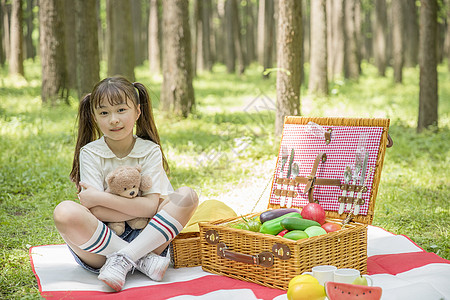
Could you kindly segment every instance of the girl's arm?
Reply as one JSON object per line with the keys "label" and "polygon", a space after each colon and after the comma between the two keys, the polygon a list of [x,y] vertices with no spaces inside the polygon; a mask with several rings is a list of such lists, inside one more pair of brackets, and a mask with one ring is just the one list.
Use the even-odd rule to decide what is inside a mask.
{"label": "girl's arm", "polygon": [[[81,204],[90,209],[95,208],[94,211],[98,213],[99,217],[116,219],[118,221],[121,219],[126,218],[130,219],[136,217],[152,217],[157,211],[159,204],[160,194],[153,193],[140,197],[136,197],[131,199],[123,197],[106,192],[100,191],[93,187],[85,183],[81,182],[80,185],[85,189],[78,194]],[[94,207],[106,208],[117,212],[113,212]]]}

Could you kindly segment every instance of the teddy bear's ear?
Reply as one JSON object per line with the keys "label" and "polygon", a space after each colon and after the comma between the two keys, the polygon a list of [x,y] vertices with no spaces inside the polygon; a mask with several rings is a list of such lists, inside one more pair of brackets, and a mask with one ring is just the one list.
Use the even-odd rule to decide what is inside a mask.
{"label": "teddy bear's ear", "polygon": [[150,176],[148,175],[142,175],[141,178],[140,190],[145,192],[146,191],[150,190],[152,185],[152,180]]}
{"label": "teddy bear's ear", "polygon": [[106,181],[108,185],[108,187],[110,187],[115,177],[115,172],[113,172],[115,171],[111,172],[107,175],[106,180]]}
{"label": "teddy bear's ear", "polygon": [[135,167],[138,172],[142,172],[142,167],[140,165],[136,165]]}

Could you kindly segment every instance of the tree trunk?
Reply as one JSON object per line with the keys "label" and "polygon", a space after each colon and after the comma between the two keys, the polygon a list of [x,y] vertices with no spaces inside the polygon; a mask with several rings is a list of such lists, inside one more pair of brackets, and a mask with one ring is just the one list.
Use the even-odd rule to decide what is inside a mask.
{"label": "tree trunk", "polygon": [[214,30],[215,34],[215,61],[226,64],[226,47],[224,46],[226,43],[226,29],[225,8],[225,0],[218,0],[216,8],[217,16],[219,20],[219,24],[217,26],[216,30]]}
{"label": "tree trunk", "polygon": [[24,76],[23,55],[23,38],[22,5],[22,0],[12,0],[11,24],[10,47],[9,70],[9,74],[14,75],[19,75]]}
{"label": "tree trunk", "polygon": [[250,63],[256,60],[256,50],[255,35],[256,29],[255,31],[256,26],[254,9],[255,8],[255,4],[250,1],[246,1],[246,38],[247,46],[246,44],[247,49],[246,54],[247,52],[247,62]]}
{"label": "tree trunk", "polygon": [[404,67],[415,67],[418,63],[419,36],[418,16],[418,12],[415,1],[406,1],[404,9],[405,18],[404,16],[405,26],[405,39],[404,62]]}
{"label": "tree trunk", "polygon": [[275,134],[280,135],[282,131],[285,116],[294,115],[300,115],[300,96],[301,74],[301,54],[299,50],[299,46],[302,41],[301,31],[302,23],[302,12],[301,8],[302,2],[297,0],[286,0],[279,3],[278,27],[277,54],[278,57],[277,62],[278,67],[277,78],[277,108],[275,124]]}
{"label": "tree trunk", "polygon": [[63,5],[64,15],[63,21],[64,31],[65,59],[66,63],[67,84],[67,88],[73,89],[77,89],[77,57],[76,32],[73,31],[76,27],[75,1],[61,1]]}
{"label": "tree trunk", "polygon": [[[303,50],[302,51],[302,63],[302,67],[305,61],[309,62],[310,61],[311,41],[311,30],[312,32],[311,26],[310,5],[310,1],[302,1],[302,44],[301,46]],[[302,74],[302,83],[306,82],[305,81],[304,74]],[[304,72],[303,68],[302,69]]]}
{"label": "tree trunk", "polygon": [[402,83],[402,73],[404,60],[403,53],[404,49],[403,44],[404,44],[403,39],[404,34],[403,23],[403,11],[404,9],[403,0],[392,1],[392,36],[393,58],[394,83]]}
{"label": "tree trunk", "polygon": [[159,5],[159,0],[150,0],[150,12],[148,30],[149,31],[148,46],[149,66],[151,75],[160,73],[160,53],[159,32],[160,28]]}
{"label": "tree trunk", "polygon": [[32,34],[34,29],[34,25],[33,0],[28,0],[26,1],[25,18],[25,22],[27,30],[26,29],[26,34],[24,35],[25,41],[24,46],[25,44],[25,57],[34,59],[36,55],[36,49],[34,44],[33,43]]}
{"label": "tree trunk", "polygon": [[225,33],[226,47],[225,45],[226,51],[226,57],[225,55],[227,71],[229,73],[234,73],[236,69],[236,55],[234,41],[233,17],[232,6],[232,0],[226,0],[225,5],[225,27],[226,31]]}
{"label": "tree trunk", "polygon": [[81,99],[84,95],[92,91],[93,87],[100,79],[99,77],[100,65],[98,38],[97,19],[97,9],[96,0],[86,0],[82,1],[75,1],[76,29],[76,43],[77,65],[76,72],[78,97]]}
{"label": "tree trunk", "polygon": [[2,41],[4,49],[5,57],[5,61],[9,61],[10,53],[10,25],[11,5],[6,1],[8,0],[1,0],[2,21],[1,19],[1,21],[3,25],[3,39]]}
{"label": "tree trunk", "polygon": [[[258,52],[258,61],[263,65],[263,69],[266,70],[272,67],[272,58],[274,39],[274,5],[273,0],[262,0],[259,2],[258,19],[258,38],[257,42]],[[270,73],[264,73],[263,77],[268,78]]]}
{"label": "tree trunk", "polygon": [[309,88],[309,92],[318,94],[327,95],[328,93],[327,64],[327,38],[326,34],[327,29],[326,10],[326,0],[317,0],[312,2],[311,3],[311,44],[310,65]]}
{"label": "tree trunk", "polygon": [[211,0],[204,0],[202,7],[202,33],[203,61],[204,69],[210,71],[212,70],[211,45],[211,39],[210,41],[211,33],[211,9],[212,5]]}
{"label": "tree trunk", "polygon": [[362,29],[361,34],[363,38],[363,45],[362,49],[361,58],[366,59],[364,60],[369,61],[372,59],[373,55],[373,33],[371,16],[372,10],[367,9],[363,11],[364,19],[362,25]]}
{"label": "tree trunk", "polygon": [[204,71],[205,70],[211,70],[212,67],[210,53],[210,18],[211,0],[196,0],[194,7],[195,7],[195,14],[196,34],[196,40],[194,48],[196,48],[196,53],[195,60],[196,69]]}
{"label": "tree trunk", "polygon": [[356,80],[359,78],[360,71],[359,56],[359,48],[357,36],[356,15],[356,0],[345,0],[345,31],[347,43],[345,48],[344,69],[344,74],[345,78]]}
{"label": "tree trunk", "polygon": [[448,70],[450,73],[450,0],[447,0],[447,21],[446,40],[446,45],[447,63]]}
{"label": "tree trunk", "polygon": [[191,112],[195,102],[192,81],[192,75],[191,46],[189,22],[189,11],[188,2],[184,0],[167,0],[163,2],[163,47],[164,51],[163,64],[163,82],[161,94],[161,101],[163,110],[172,112],[180,116],[187,117]]}
{"label": "tree trunk", "polygon": [[329,72],[330,78],[334,78],[335,75],[339,76],[343,76],[344,72],[344,66],[346,42],[346,31],[344,30],[345,20],[345,4],[344,0],[330,0],[328,3],[332,17],[332,19],[328,23],[331,27],[330,31],[332,35],[331,36],[331,42],[328,46],[330,55],[328,56],[329,62],[331,72]]}
{"label": "tree trunk", "polygon": [[138,66],[142,64],[144,60],[143,50],[142,31],[142,0],[131,0],[132,29],[133,34],[134,48],[134,55],[135,59],[134,60],[135,66]]}
{"label": "tree trunk", "polygon": [[378,74],[381,76],[385,76],[387,60],[386,42],[387,40],[386,34],[387,30],[387,15],[386,0],[375,0],[375,6],[374,31],[374,37],[373,41],[375,66],[376,66],[378,70]]}
{"label": "tree trunk", "polygon": [[3,67],[5,63],[5,53],[3,39],[4,39],[3,20],[3,7],[1,2],[0,4],[0,43],[0,66],[2,66]]}
{"label": "tree trunk", "polygon": [[108,76],[122,75],[131,81],[135,81],[134,68],[135,64],[134,51],[133,27],[131,17],[131,4],[130,0],[107,0],[107,18],[108,22],[107,27],[109,56],[108,54]]}
{"label": "tree trunk", "polygon": [[65,80],[66,76],[65,71],[65,54],[63,40],[64,42],[64,27],[61,18],[63,15],[63,3],[57,0],[40,0],[39,18],[40,24],[40,53],[42,68],[42,81],[41,96],[43,103],[55,104],[58,97],[58,93],[64,91],[65,87]]}
{"label": "tree trunk", "polygon": [[247,65],[246,61],[246,57],[245,48],[243,45],[241,30],[241,24],[239,11],[238,7],[237,0],[227,0],[231,2],[232,21],[233,37],[236,57],[238,64],[238,70],[239,74],[243,74],[245,70],[246,65]]}
{"label": "tree trunk", "polygon": [[437,40],[436,32],[437,28],[437,0],[421,0],[420,17],[420,52],[419,56],[420,72],[419,112],[418,117],[418,124],[417,131],[419,132],[431,126],[438,126],[438,83],[436,50]]}

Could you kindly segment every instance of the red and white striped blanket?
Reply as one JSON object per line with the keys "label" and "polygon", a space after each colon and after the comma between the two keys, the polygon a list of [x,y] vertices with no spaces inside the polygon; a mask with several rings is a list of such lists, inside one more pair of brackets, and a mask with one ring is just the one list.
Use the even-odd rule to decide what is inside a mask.
{"label": "red and white striped blanket", "polygon": [[[223,276],[215,275],[202,271],[201,267],[175,269],[169,268],[162,282],[154,282],[138,272],[128,275],[126,285],[121,292],[115,293],[103,283],[97,279],[95,274],[86,271],[76,264],[65,245],[45,245],[30,248],[30,254],[31,264],[38,283],[41,296],[48,299],[167,299],[230,300],[237,299],[241,300],[250,299],[287,299],[285,291],[273,289]],[[420,248],[406,236],[393,234],[377,227],[369,226],[368,235],[368,272],[374,280],[374,285],[382,287],[383,291],[382,299],[405,299],[416,300],[450,299],[450,261],[444,259],[433,253],[429,253]]]}

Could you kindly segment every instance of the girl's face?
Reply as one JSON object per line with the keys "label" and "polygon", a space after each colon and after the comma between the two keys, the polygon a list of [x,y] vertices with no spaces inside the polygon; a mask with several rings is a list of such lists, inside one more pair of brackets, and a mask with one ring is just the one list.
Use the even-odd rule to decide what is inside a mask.
{"label": "girl's face", "polygon": [[113,141],[121,141],[126,139],[132,137],[135,123],[140,115],[140,106],[135,107],[131,100],[124,101],[124,102],[112,105],[106,100],[101,100],[99,107],[95,108],[94,114],[95,120],[99,128],[104,135],[104,136]]}

